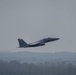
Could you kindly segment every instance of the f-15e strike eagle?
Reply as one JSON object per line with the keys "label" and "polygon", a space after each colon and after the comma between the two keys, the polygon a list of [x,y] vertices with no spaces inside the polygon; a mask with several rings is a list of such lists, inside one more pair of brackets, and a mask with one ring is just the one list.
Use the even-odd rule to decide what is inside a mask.
{"label": "f-15e strike eagle", "polygon": [[45,44],[46,43],[54,41],[59,40],[59,38],[55,38],[47,37],[49,38],[45,38],[41,40],[37,41],[36,42],[27,44],[24,40],[19,38],[18,40],[19,44],[19,47],[17,48],[22,48],[33,47],[44,46]]}

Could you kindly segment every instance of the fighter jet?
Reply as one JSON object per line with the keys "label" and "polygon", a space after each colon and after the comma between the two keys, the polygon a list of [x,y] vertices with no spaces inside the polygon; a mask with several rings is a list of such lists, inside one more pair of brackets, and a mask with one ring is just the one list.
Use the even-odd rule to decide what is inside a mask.
{"label": "fighter jet", "polygon": [[59,38],[55,38],[47,37],[49,38],[45,38],[41,40],[31,43],[27,44],[24,40],[19,38],[18,40],[19,44],[19,47],[17,48],[22,48],[33,47],[44,46],[45,44],[46,43],[54,41],[59,40]]}

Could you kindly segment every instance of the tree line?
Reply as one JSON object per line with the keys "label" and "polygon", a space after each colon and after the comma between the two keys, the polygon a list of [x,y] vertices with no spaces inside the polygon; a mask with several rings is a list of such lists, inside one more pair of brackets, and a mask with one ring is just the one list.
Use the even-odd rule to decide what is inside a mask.
{"label": "tree line", "polygon": [[71,64],[67,64],[64,62],[52,63],[48,62],[44,63],[40,63],[36,64],[32,63],[31,64],[25,63],[21,63],[18,61],[14,61],[16,60],[8,62],[6,61],[0,61],[0,75],[76,75],[76,65]]}

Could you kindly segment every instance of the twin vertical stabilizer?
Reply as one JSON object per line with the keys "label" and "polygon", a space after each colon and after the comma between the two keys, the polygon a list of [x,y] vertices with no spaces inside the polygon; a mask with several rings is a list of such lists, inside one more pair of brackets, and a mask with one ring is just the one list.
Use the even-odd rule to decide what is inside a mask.
{"label": "twin vertical stabilizer", "polygon": [[22,39],[18,39],[19,45],[19,47],[23,47],[23,48],[28,46],[28,44]]}

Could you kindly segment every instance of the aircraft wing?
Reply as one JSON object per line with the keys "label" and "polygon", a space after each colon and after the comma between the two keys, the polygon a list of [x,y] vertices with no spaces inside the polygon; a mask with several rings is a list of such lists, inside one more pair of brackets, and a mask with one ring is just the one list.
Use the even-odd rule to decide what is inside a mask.
{"label": "aircraft wing", "polygon": [[34,46],[35,45],[39,45],[40,46],[45,45],[45,43],[40,41],[35,41],[37,42],[29,43],[29,45]]}

